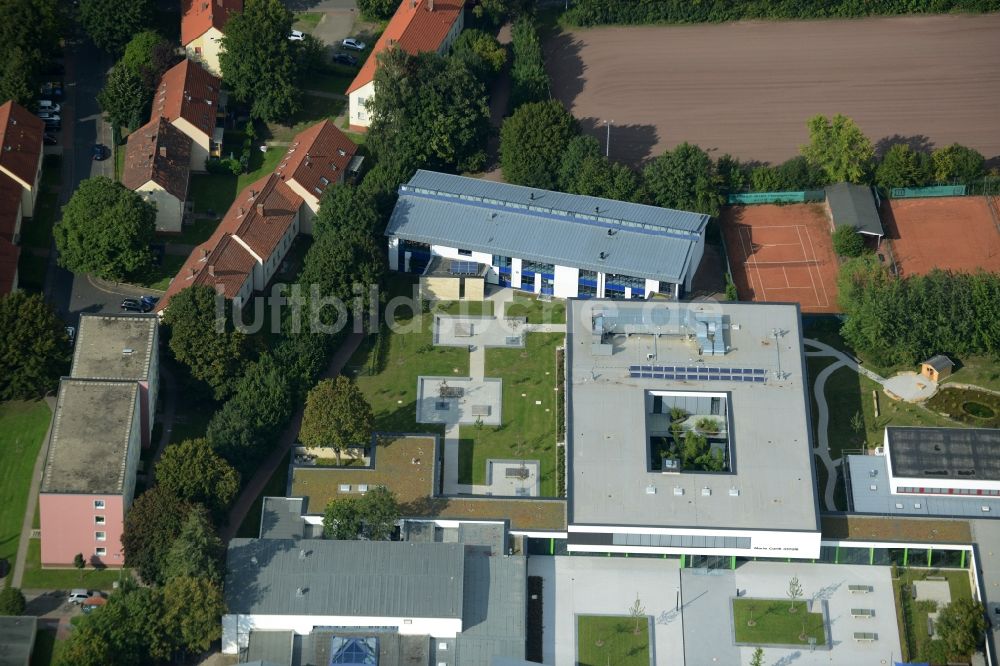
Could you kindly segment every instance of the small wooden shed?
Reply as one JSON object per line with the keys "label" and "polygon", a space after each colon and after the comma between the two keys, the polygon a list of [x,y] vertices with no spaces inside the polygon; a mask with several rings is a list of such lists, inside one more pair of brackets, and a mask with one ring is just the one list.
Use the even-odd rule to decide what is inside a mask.
{"label": "small wooden shed", "polygon": [[952,374],[954,363],[946,356],[938,354],[921,363],[921,374],[935,382],[939,382]]}

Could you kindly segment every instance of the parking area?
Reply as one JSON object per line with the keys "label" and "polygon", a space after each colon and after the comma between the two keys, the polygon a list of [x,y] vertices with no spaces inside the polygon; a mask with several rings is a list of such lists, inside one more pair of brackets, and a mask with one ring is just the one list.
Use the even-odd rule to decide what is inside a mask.
{"label": "parking area", "polygon": [[720,224],[725,240],[730,268],[741,301],[798,302],[803,312],[823,313],[838,312],[836,285],[838,262],[832,246],[830,223],[821,204],[794,204],[788,205],[728,206],[720,216]]}

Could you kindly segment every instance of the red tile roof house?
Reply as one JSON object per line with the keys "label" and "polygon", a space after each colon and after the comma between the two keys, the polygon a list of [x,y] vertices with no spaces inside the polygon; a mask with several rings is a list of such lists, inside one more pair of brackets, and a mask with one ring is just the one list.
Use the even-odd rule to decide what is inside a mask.
{"label": "red tile roof house", "polygon": [[41,545],[41,565],[46,566],[72,566],[76,554],[81,553],[87,561],[120,568],[124,562],[121,541],[125,515],[132,501],[141,446],[140,401],[139,383],[132,381],[89,380],[64,378],[60,385],[50,433],[47,456],[39,494]]}
{"label": "red tile roof house", "polygon": [[122,182],[124,186],[138,193],[146,200],[157,205],[156,230],[162,232],[181,233],[190,176],[190,159],[192,139],[161,117],[153,120],[129,135],[122,177]]}
{"label": "red tile roof house", "polygon": [[303,200],[301,232],[312,235],[312,221],[318,210],[323,193],[329,185],[343,182],[357,151],[357,147],[331,120],[324,120],[298,134],[290,145],[286,154],[274,172]]}
{"label": "red tile roof house", "polygon": [[427,52],[447,53],[464,26],[464,10],[465,0],[403,0],[354,80],[347,89],[349,100],[349,124],[353,131],[364,131],[370,124],[370,116],[364,104],[374,95],[374,77],[378,56],[389,48],[399,47],[411,54]]}
{"label": "red tile roof house", "polygon": [[312,233],[312,222],[324,191],[331,183],[342,182],[357,148],[334,124],[327,120],[308,128],[295,137],[282,161],[273,173],[244,189],[238,196],[210,239],[196,248],[171,282],[165,295],[158,304],[156,312],[163,313],[173,295],[190,286],[199,284],[213,287],[241,309],[255,291],[262,290],[269,283],[298,233]]}
{"label": "red tile roof house", "polygon": [[190,170],[204,173],[206,160],[211,156],[220,156],[223,130],[216,127],[216,120],[219,112],[221,80],[211,74],[198,64],[190,60],[184,60],[167,71],[162,77],[153,100],[151,122],[162,117],[193,140],[190,151]]}
{"label": "red tile roof house", "polygon": [[225,26],[231,14],[243,11],[243,0],[182,0],[181,42],[187,52],[188,58],[201,63],[209,71],[217,76],[221,76],[221,69],[219,64],[220,42],[223,35]]}
{"label": "red tile roof house", "polygon": [[[21,188],[19,192],[22,217],[32,217],[39,190],[42,166],[44,123],[39,118],[23,107],[10,100],[0,106],[0,180],[11,180]],[[19,227],[15,230],[14,239],[8,239],[15,243],[19,231]]]}

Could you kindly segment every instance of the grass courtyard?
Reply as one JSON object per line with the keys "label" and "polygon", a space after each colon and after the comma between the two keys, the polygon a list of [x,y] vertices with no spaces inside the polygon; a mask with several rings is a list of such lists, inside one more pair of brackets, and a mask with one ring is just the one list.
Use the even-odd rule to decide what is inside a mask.
{"label": "grass courtyard", "polygon": [[928,614],[934,611],[926,601],[918,601],[912,597],[912,582],[932,578],[947,578],[952,600],[967,599],[972,596],[968,572],[963,570],[947,570],[907,568],[897,570],[898,575],[893,578],[893,589],[895,598],[898,623],[904,660],[933,661],[928,630]]}
{"label": "grass courtyard", "polygon": [[942,388],[926,403],[928,408],[936,412],[949,415],[949,417],[973,427],[992,428],[1000,428],[1000,395],[972,389],[946,386]]}
{"label": "grass courtyard", "polygon": [[23,589],[44,589],[69,590],[75,588],[83,588],[105,590],[111,590],[116,582],[131,575],[128,569],[95,569],[88,566],[81,571],[72,567],[64,568],[42,568],[40,561],[40,539],[33,539],[29,542],[22,583]]}
{"label": "grass courtyard", "polygon": [[[789,645],[796,646],[809,644],[809,638],[816,638],[816,645],[823,645],[826,641],[823,613],[807,612],[805,600],[795,601],[796,612],[789,612],[793,602],[785,600],[741,598],[733,600],[733,618],[736,642],[757,645]],[[751,617],[754,625],[748,627]],[[805,641],[799,638],[805,635]]]}
{"label": "grass courtyard", "polygon": [[635,633],[636,619],[629,616],[577,616],[577,666],[605,666],[610,663],[616,666],[648,666],[650,661],[649,650],[648,620],[645,616],[638,619],[639,633]]}
{"label": "grass courtyard", "polygon": [[525,349],[486,349],[485,377],[499,377],[503,383],[502,412],[503,422],[501,426],[462,426],[460,430],[459,467],[459,483],[486,484],[486,462],[489,458],[539,460],[540,495],[547,497],[558,497],[556,466],[557,401],[562,398],[556,389],[556,348],[563,344],[564,335],[560,333],[532,333],[527,335]]}
{"label": "grass courtyard", "polygon": [[0,403],[0,558],[8,562],[12,571],[15,559],[28,498],[28,494],[36,460],[50,421],[50,411],[45,401],[12,401]]}
{"label": "grass courtyard", "polygon": [[510,317],[525,317],[528,324],[566,324],[566,303],[561,300],[542,300],[537,297],[515,292],[513,303],[507,304],[504,315]]}

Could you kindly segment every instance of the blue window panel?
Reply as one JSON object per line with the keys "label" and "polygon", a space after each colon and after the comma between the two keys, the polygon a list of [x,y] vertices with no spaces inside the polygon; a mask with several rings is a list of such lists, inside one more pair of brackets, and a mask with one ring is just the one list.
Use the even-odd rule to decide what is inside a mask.
{"label": "blue window panel", "polygon": [[766,377],[764,376],[757,376],[753,378],[755,382],[761,383],[765,382]]}
{"label": "blue window panel", "polygon": [[641,365],[641,370],[646,371],[652,371],[652,366],[648,365],[643,365],[642,367]]}
{"label": "blue window panel", "polygon": [[662,373],[654,373],[653,378],[656,379],[662,379],[664,378],[664,374]]}
{"label": "blue window panel", "polygon": [[720,375],[719,379],[722,381],[729,381],[731,378],[731,376],[729,375]]}
{"label": "blue window panel", "polygon": [[629,366],[629,371],[631,372],[638,371],[640,368],[640,366],[636,365],[633,365]]}
{"label": "blue window panel", "polygon": [[504,275],[510,275],[511,271],[511,269],[508,265],[507,267],[500,267],[498,270],[499,274]]}
{"label": "blue window panel", "polygon": [[643,378],[652,378],[653,376],[653,374],[651,373],[645,372],[641,374],[642,379]]}
{"label": "blue window panel", "polygon": [[708,370],[710,374],[718,374],[720,373],[720,369],[718,368],[709,368],[709,370]]}
{"label": "blue window panel", "polygon": [[665,374],[664,375],[664,379],[670,380],[674,380],[675,376],[671,373],[667,373]]}
{"label": "blue window panel", "polygon": [[756,374],[761,375],[763,375],[767,372],[763,369],[755,369],[752,371]]}

